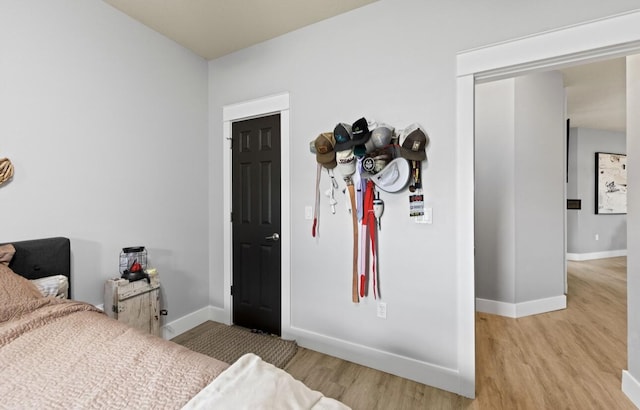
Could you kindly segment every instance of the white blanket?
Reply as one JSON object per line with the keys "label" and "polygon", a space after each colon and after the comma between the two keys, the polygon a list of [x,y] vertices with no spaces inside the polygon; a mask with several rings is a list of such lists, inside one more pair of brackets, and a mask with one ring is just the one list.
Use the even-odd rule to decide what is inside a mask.
{"label": "white blanket", "polygon": [[182,410],[203,409],[271,409],[285,409],[300,410],[304,409],[323,410],[337,410],[350,409],[347,406],[333,399],[325,397],[322,393],[312,390],[286,372],[264,361],[255,354],[249,353],[244,355],[217,377],[206,387],[195,396],[184,406]]}

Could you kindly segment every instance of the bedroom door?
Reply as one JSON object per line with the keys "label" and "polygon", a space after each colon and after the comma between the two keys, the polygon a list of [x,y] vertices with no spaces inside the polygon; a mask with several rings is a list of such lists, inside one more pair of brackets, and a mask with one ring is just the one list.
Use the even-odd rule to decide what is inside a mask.
{"label": "bedroom door", "polygon": [[281,223],[280,200],[280,114],[236,122],[232,126],[232,221],[233,251],[232,306],[234,324],[252,329],[256,329],[277,335],[281,335],[281,247],[279,239]]}

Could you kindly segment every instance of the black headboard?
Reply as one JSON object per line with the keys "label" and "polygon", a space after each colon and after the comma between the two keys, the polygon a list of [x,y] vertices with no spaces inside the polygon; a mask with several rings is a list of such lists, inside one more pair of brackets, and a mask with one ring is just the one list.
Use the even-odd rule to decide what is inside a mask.
{"label": "black headboard", "polygon": [[67,276],[69,283],[69,297],[71,297],[70,258],[70,239],[62,237],[49,238],[12,242],[10,243],[17,249],[9,265],[14,272],[29,279],[35,279],[47,276],[56,275],[62,275]]}

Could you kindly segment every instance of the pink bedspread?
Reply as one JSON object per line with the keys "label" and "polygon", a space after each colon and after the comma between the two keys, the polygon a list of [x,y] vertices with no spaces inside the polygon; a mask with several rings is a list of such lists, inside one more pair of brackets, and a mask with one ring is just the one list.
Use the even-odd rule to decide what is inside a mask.
{"label": "pink bedspread", "polygon": [[42,298],[6,305],[0,304],[0,408],[62,408],[67,409],[114,408],[143,409],[179,409],[224,370],[227,364],[157,337],[142,333],[107,317],[93,306],[79,302]]}

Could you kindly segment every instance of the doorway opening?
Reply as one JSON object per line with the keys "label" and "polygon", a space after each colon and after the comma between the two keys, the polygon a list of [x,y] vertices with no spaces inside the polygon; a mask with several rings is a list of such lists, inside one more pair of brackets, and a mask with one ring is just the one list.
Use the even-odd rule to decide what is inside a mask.
{"label": "doorway opening", "polygon": [[[459,279],[459,306],[460,310],[459,335],[459,368],[461,376],[461,393],[469,397],[475,397],[475,327],[474,222],[474,164],[474,89],[477,82],[490,81],[600,60],[634,54],[640,52],[640,36],[635,28],[640,24],[640,13],[636,11],[613,17],[475,50],[459,54],[457,68],[457,201],[458,205],[457,232],[459,254],[457,268]],[[623,371],[623,384],[633,378]]]}

